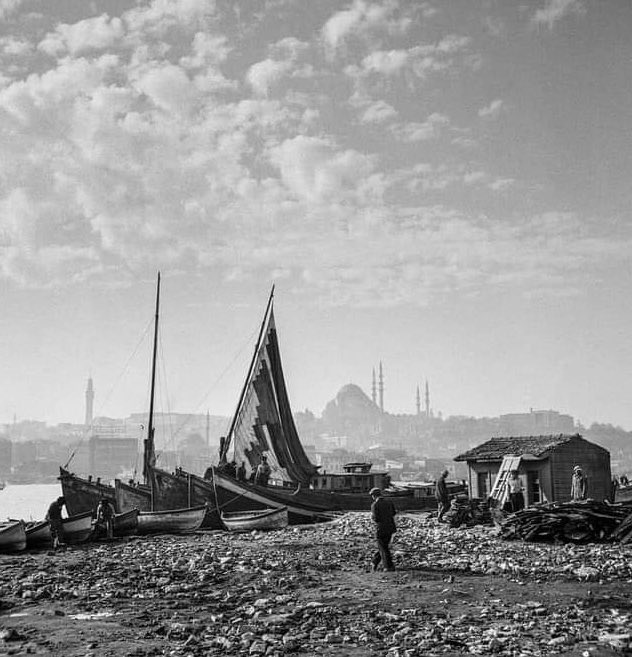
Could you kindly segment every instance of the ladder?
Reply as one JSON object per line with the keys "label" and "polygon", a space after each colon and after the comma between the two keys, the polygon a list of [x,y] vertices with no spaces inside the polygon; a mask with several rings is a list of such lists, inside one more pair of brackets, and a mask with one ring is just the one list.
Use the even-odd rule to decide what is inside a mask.
{"label": "ladder", "polygon": [[500,468],[498,472],[491,491],[489,497],[496,500],[499,507],[502,508],[508,497],[507,483],[510,477],[510,473],[514,470],[518,470],[522,457],[518,456],[508,455],[503,458]]}

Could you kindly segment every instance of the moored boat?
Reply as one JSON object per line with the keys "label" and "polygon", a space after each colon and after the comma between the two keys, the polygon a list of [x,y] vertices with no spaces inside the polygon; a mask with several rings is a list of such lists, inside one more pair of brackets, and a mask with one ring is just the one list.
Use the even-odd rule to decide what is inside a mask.
{"label": "moored boat", "polygon": [[200,528],[207,510],[205,504],[197,507],[178,509],[159,511],[140,512],[138,515],[138,534],[144,534],[173,533],[190,533],[195,531]]}
{"label": "moored boat", "polygon": [[228,530],[232,532],[266,531],[280,529],[288,526],[288,511],[287,507],[248,511],[242,512],[225,512],[221,514],[221,519]]}
{"label": "moored boat", "polygon": [[113,486],[101,482],[100,477],[95,480],[90,476],[86,479],[73,474],[64,467],[60,467],[60,473],[59,478],[61,485],[67,511],[70,516],[90,511],[93,512],[96,508],[101,498],[104,497],[115,505],[115,492]]}
{"label": "moored boat", "polygon": [[12,521],[0,523],[0,552],[13,552],[25,550],[27,544],[25,526],[22,521]]}

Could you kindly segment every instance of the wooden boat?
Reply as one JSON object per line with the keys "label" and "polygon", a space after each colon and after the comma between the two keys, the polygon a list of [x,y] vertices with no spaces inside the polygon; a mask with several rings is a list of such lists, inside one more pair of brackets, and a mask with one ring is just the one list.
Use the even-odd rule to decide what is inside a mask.
{"label": "wooden boat", "polygon": [[123,513],[115,514],[114,518],[113,529],[115,536],[123,536],[137,533],[138,527],[138,517],[140,513],[138,509],[132,509]]}
{"label": "wooden boat", "polygon": [[94,511],[102,497],[108,499],[116,508],[114,487],[110,485],[102,483],[99,477],[94,481],[91,476],[87,478],[82,478],[69,471],[64,467],[60,467],[60,472],[59,479],[61,483],[62,493],[66,501],[66,507],[67,511],[70,516],[80,514],[89,511]]}
{"label": "wooden boat", "polygon": [[221,519],[228,530],[232,532],[247,532],[255,530],[262,531],[281,529],[288,526],[288,511],[287,507],[241,512],[226,512],[221,514]]}
{"label": "wooden boat", "polygon": [[[85,542],[92,537],[93,531],[92,513],[89,511],[82,513],[67,517],[62,519],[63,532],[62,543],[75,544]],[[50,546],[52,542],[50,528],[50,523],[47,519],[43,521],[27,523],[26,528],[26,537],[28,547],[35,547]]]}
{"label": "wooden boat", "polygon": [[25,526],[22,521],[9,521],[0,523],[0,552],[13,552],[25,550],[27,543]]}
{"label": "wooden boat", "polygon": [[206,505],[202,505],[197,507],[161,511],[145,512],[138,513],[138,534],[144,534],[173,533],[190,533],[195,531],[201,527],[206,511]]}

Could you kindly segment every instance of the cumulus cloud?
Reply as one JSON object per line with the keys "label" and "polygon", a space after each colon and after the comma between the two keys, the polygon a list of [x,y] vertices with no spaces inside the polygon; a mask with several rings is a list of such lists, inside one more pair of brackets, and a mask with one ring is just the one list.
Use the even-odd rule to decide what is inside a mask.
{"label": "cumulus cloud", "polygon": [[397,112],[393,106],[383,100],[379,100],[368,104],[360,116],[360,123],[382,123],[396,117],[397,116]]}
{"label": "cumulus cloud", "polygon": [[503,101],[500,99],[495,99],[488,105],[478,110],[478,116],[485,119],[494,119],[498,117],[503,109],[504,105]]}
{"label": "cumulus cloud", "polygon": [[111,18],[104,14],[97,17],[83,20],[71,25],[67,24],[58,25],[55,32],[47,35],[38,45],[39,49],[49,55],[56,56],[68,52],[74,55],[93,50],[101,50],[113,47],[124,35],[124,28],[123,21],[117,17]]}
{"label": "cumulus cloud", "polygon": [[394,17],[397,8],[397,4],[393,2],[388,2],[381,4],[364,2],[364,0],[355,0],[350,8],[340,11],[331,16],[322,28],[322,36],[325,43],[330,49],[335,50],[351,36],[365,37],[375,31],[383,31],[387,33],[403,32],[410,24],[410,19],[404,16],[400,17]]}
{"label": "cumulus cloud", "polygon": [[256,93],[264,96],[268,94],[270,87],[287,75],[292,68],[291,62],[268,59],[256,63],[251,66],[247,73],[247,81]]}
{"label": "cumulus cloud", "polygon": [[399,140],[407,142],[413,142],[429,140],[438,137],[442,130],[450,126],[450,120],[446,115],[439,113],[432,113],[424,122],[412,122],[393,126],[392,131]]}
{"label": "cumulus cloud", "polygon": [[578,14],[583,14],[586,10],[583,0],[547,0],[544,7],[536,11],[532,19],[534,24],[544,24],[551,30],[555,23],[568,15],[573,13]]}

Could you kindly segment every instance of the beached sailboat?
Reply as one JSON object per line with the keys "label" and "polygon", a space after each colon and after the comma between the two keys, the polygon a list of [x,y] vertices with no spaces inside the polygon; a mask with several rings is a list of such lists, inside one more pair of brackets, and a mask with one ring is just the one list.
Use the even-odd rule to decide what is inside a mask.
{"label": "beached sailboat", "polygon": [[[120,512],[142,507],[137,517],[139,533],[167,533],[192,531],[200,527],[206,515],[207,503],[193,507],[181,505],[181,498],[174,498],[171,508],[163,508],[170,505],[171,500],[156,495],[158,484],[161,478],[175,479],[175,476],[155,468],[154,424],[153,426],[158,334],[160,299],[160,273],[158,273],[154,325],[154,335],[152,357],[150,399],[147,433],[147,437],[144,442],[143,459],[143,484],[136,485],[136,489],[139,493],[137,500],[142,504],[128,508],[131,499],[116,494],[121,490],[120,485],[115,487],[115,504]],[[132,484],[127,487],[133,488]]]}
{"label": "beached sailboat", "polygon": [[0,552],[13,552],[25,550],[27,544],[25,526],[21,520],[5,522],[0,523]]}
{"label": "beached sailboat", "polygon": [[[214,489],[210,483],[195,475],[188,475],[180,471],[171,473],[156,467],[154,440],[153,416],[160,292],[160,274],[158,274],[156,297],[156,304],[152,361],[150,413],[147,437],[144,442],[143,482],[115,480],[114,486],[102,482],[98,479],[80,477],[69,471],[68,466],[60,467],[60,479],[69,515],[90,510],[94,512],[102,496],[112,502],[117,512],[122,513],[136,509],[142,513],[187,509],[207,504],[207,509],[203,519],[203,527],[221,527],[221,522],[215,507]],[[160,516],[153,516],[154,522]]]}
{"label": "beached sailboat", "polygon": [[221,514],[222,521],[228,530],[234,532],[267,531],[281,529],[288,526],[288,510],[286,506],[277,508],[239,512],[225,512]]}
{"label": "beached sailboat", "polygon": [[[284,380],[273,310],[274,287],[268,301],[256,343],[254,355],[226,438],[221,446],[219,466],[211,471],[218,509],[223,513],[239,512],[287,507],[289,524],[297,524],[331,520],[331,507],[311,499],[296,489],[309,487],[312,478],[319,470],[310,462],[298,437]],[[254,482],[255,472],[265,456],[270,467],[270,485],[261,485]],[[246,466],[246,480],[240,480],[228,473],[226,467],[231,449],[233,462]]]}

